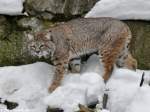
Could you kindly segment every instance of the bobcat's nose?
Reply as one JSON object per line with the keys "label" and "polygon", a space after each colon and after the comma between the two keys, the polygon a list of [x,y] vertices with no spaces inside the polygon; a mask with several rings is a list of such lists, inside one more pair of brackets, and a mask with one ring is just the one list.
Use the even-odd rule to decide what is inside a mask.
{"label": "bobcat's nose", "polygon": [[35,52],[38,54],[41,52],[39,50]]}

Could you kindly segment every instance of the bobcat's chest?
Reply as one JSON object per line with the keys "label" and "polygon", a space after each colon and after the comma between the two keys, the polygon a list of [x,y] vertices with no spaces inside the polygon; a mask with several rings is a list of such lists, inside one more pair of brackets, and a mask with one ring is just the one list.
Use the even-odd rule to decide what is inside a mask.
{"label": "bobcat's chest", "polygon": [[87,49],[83,48],[77,49],[71,48],[69,52],[69,59],[79,58],[85,55],[89,55],[92,54],[97,53],[98,50],[94,49]]}
{"label": "bobcat's chest", "polygon": [[87,39],[83,39],[79,38],[79,40],[74,39],[69,41],[68,43],[69,49],[69,59],[77,58],[81,58],[80,57],[85,55],[92,54],[98,51],[98,49],[96,45],[91,43],[93,43],[90,39],[90,41]]}

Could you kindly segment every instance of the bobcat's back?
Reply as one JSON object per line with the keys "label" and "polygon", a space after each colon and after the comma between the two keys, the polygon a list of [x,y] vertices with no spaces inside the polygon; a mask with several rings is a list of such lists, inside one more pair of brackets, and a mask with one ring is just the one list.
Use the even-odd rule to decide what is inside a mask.
{"label": "bobcat's back", "polygon": [[[56,36],[59,41],[67,42],[71,52],[71,58],[74,57],[86,54],[86,53],[97,52],[101,53],[101,56],[107,50],[112,48],[115,44],[119,44],[115,42],[121,41],[120,44],[126,44],[127,44],[126,47],[130,41],[131,37],[131,33],[127,25],[118,20],[110,18],[93,18],[89,19],[85,18],[87,19],[79,19],[70,21],[70,22],[59,25],[57,27],[50,29],[52,31],[52,35]],[[58,48],[63,48],[64,44],[58,44],[61,46]],[[122,48],[120,49],[124,49],[126,48]]]}

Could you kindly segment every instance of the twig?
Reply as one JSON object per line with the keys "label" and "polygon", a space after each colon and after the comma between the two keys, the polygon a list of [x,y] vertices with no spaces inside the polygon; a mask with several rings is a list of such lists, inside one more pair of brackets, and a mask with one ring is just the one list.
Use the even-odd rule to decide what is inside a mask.
{"label": "twig", "polygon": [[140,84],[140,87],[143,85],[145,73],[143,72]]}
{"label": "twig", "polygon": [[80,108],[79,112],[93,112],[95,111],[81,104],[79,104],[79,110]]}
{"label": "twig", "polygon": [[103,100],[103,109],[106,109],[107,105],[108,98],[108,94],[106,93],[104,93]]}

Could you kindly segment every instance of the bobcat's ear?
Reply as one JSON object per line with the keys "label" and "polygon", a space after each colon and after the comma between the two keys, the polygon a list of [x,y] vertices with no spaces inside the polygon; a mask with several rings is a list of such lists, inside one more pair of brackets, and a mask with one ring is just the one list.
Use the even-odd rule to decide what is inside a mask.
{"label": "bobcat's ear", "polygon": [[26,38],[30,41],[34,39],[34,36],[31,34],[27,32],[24,33],[24,34]]}
{"label": "bobcat's ear", "polygon": [[27,36],[30,41],[34,39],[34,36],[31,34],[27,34]]}
{"label": "bobcat's ear", "polygon": [[53,41],[52,32],[49,30],[46,35],[46,38],[51,41]]}

